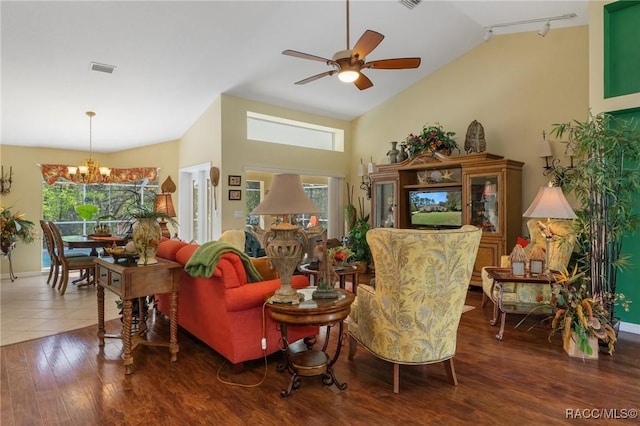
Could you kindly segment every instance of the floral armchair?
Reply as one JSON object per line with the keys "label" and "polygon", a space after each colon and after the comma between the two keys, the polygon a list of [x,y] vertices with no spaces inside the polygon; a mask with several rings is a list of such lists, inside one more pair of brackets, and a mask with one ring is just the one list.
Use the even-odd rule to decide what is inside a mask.
{"label": "floral armchair", "polygon": [[394,393],[399,393],[399,365],[418,365],[444,362],[449,379],[456,386],[457,382],[453,363],[456,347],[457,331],[482,232],[477,227],[466,225],[459,229],[438,231],[384,228],[371,229],[366,235],[376,268],[376,287],[359,284],[356,301],[352,305],[348,323],[348,333],[350,337],[349,359],[353,359],[358,343],[376,356],[394,364]]}
{"label": "floral armchair", "polygon": [[[552,220],[549,226],[554,237],[550,245],[549,262],[549,269],[561,271],[567,266],[576,243],[576,237],[573,220]],[[503,285],[503,289],[509,293],[509,297],[513,298],[512,302],[534,303],[544,301],[549,301],[551,297],[551,288],[534,284],[522,283],[508,283]],[[528,256],[535,246],[540,246],[546,249],[546,241],[538,223],[539,219],[531,219],[526,223],[531,238],[529,244],[523,249]],[[482,271],[483,298],[481,306],[485,306],[487,297],[494,303],[494,322],[497,318],[498,308],[496,303],[498,295],[492,278],[489,277],[484,267]],[[508,256],[502,256],[500,267],[510,268]]]}

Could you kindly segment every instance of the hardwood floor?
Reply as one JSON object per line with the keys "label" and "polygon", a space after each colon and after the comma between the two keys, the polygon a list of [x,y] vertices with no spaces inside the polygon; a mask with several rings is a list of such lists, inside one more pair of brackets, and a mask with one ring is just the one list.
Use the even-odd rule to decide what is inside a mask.
{"label": "hardwood floor", "polygon": [[[319,377],[303,378],[301,387],[285,399],[278,394],[288,383],[288,374],[275,371],[280,354],[270,355],[264,383],[251,387],[232,386],[221,382],[217,377],[249,385],[260,383],[265,371],[263,359],[247,363],[243,372],[235,374],[221,356],[184,332],[179,333],[180,352],[177,363],[170,363],[168,348],[146,346],[135,349],[137,372],[125,378],[121,358],[122,341],[109,339],[103,350],[97,347],[96,326],[0,348],[1,362],[1,425],[126,425],[150,424],[177,425],[350,424],[354,425],[425,424],[567,424],[566,410],[591,409],[640,409],[640,337],[622,332],[614,355],[600,354],[600,360],[586,361],[566,356],[556,335],[549,343],[547,330],[533,318],[514,330],[521,316],[508,317],[504,341],[495,341],[496,328],[489,325],[491,306],[480,308],[481,291],[469,291],[467,303],[479,307],[462,315],[455,366],[460,385],[449,385],[443,364],[401,367],[400,394],[392,393],[392,366],[359,348],[354,360],[348,361],[345,347],[335,368],[337,379],[349,383],[345,391],[322,385]],[[151,326],[154,333],[168,335],[168,319],[158,316]],[[118,331],[119,319],[107,323],[112,332]],[[615,422],[600,420],[591,424],[605,424]]]}

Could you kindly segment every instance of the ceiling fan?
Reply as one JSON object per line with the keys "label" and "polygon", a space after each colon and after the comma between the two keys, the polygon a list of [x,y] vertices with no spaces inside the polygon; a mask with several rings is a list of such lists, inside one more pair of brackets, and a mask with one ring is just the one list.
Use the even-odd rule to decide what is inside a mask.
{"label": "ceiling fan", "polygon": [[290,56],[322,62],[332,67],[334,69],[303,79],[294,84],[301,85],[314,81],[326,76],[331,76],[337,73],[341,81],[348,82],[353,82],[358,89],[363,90],[373,86],[371,80],[360,71],[367,69],[405,69],[416,68],[420,65],[421,59],[417,57],[411,58],[398,58],[377,60],[366,62],[366,56],[382,42],[385,36],[373,30],[366,30],[351,50],[349,46],[349,0],[346,0],[346,31],[347,49],[336,52],[331,59],[292,50],[286,50],[281,53]]}

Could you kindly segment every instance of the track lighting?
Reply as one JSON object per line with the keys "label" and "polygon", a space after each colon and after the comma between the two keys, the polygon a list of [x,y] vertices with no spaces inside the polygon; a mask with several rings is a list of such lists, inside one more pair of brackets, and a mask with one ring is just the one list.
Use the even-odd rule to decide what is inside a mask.
{"label": "track lighting", "polygon": [[493,36],[493,27],[492,27],[488,29],[488,30],[483,37],[483,40],[486,42],[490,40]]}
{"label": "track lighting", "polygon": [[548,19],[545,24],[542,28],[538,33],[539,36],[545,37],[549,31],[550,29],[550,22]]}
{"label": "track lighting", "polygon": [[485,42],[490,40],[493,35],[493,30],[496,28],[513,26],[536,23],[541,22],[545,22],[544,26],[540,30],[538,34],[543,37],[550,31],[550,21],[571,19],[577,17],[577,14],[573,13],[551,17],[539,18],[521,21],[512,22],[504,23],[494,24],[490,26],[486,27],[487,31],[483,37],[483,39]]}

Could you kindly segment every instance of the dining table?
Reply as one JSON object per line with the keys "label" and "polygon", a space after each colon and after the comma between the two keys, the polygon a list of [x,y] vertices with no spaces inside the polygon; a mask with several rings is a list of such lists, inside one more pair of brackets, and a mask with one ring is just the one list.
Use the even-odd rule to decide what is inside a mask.
{"label": "dining table", "polygon": [[120,236],[78,235],[69,235],[61,237],[65,246],[71,249],[78,248],[91,248],[90,256],[98,256],[97,248],[108,247],[114,245],[121,246],[125,245],[125,241],[124,237]]}

